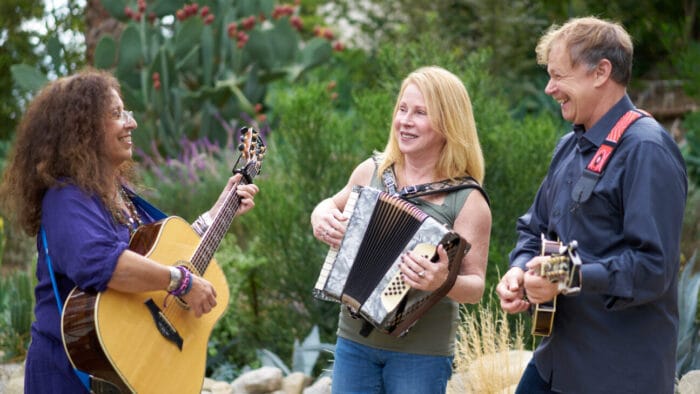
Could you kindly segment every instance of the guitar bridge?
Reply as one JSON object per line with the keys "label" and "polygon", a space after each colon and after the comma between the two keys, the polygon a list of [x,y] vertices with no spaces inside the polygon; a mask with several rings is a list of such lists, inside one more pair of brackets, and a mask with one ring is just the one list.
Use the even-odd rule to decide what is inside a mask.
{"label": "guitar bridge", "polygon": [[160,309],[153,300],[150,298],[144,303],[149,310],[154,320],[156,327],[162,336],[167,340],[175,344],[179,350],[182,350],[183,340],[174,327],[167,319]]}

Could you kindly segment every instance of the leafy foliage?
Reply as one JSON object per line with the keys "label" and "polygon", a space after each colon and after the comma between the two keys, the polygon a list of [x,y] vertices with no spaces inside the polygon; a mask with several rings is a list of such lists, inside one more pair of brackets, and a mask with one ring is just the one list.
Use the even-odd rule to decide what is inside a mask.
{"label": "leafy foliage", "polygon": [[[352,38],[364,47],[376,48],[376,43],[391,42],[401,45],[429,35],[448,48],[460,48],[466,53],[488,49],[492,51],[488,66],[492,73],[507,79],[502,88],[511,109],[521,112],[535,112],[554,109],[551,100],[542,101],[544,83],[538,83],[543,71],[536,65],[534,48],[539,37],[552,23],[562,24],[572,17],[594,15],[621,22],[634,38],[635,58],[633,81],[644,79],[677,79],[680,73],[675,59],[685,57],[692,43],[696,43],[700,37],[697,28],[699,16],[696,1],[682,1],[654,0],[641,3],[634,0],[609,1],[605,0],[568,1],[524,0],[452,0],[429,2],[418,0],[398,0],[392,1],[370,0],[362,2],[361,8],[352,0],[335,0],[326,12],[333,20],[350,22],[360,30]],[[697,76],[695,69],[697,63],[685,62],[691,75]]]}
{"label": "leafy foliage", "polygon": [[694,181],[700,187],[700,110],[687,115],[683,124],[686,131],[685,137],[686,141],[685,145],[681,147],[688,171],[689,178]]}
{"label": "leafy foliage", "polygon": [[158,202],[158,207],[168,214],[180,216],[191,222],[203,212],[210,209],[222,191],[228,179],[232,174],[232,167],[238,155],[235,127],[228,124],[221,124],[227,133],[226,143],[220,144],[205,138],[191,141],[183,137],[180,142],[180,153],[172,157],[161,154],[154,142],[147,151],[136,147],[135,156],[143,171],[140,173],[145,189],[143,193],[144,197]]}
{"label": "leafy foliage", "polygon": [[[46,74],[61,75],[70,72],[84,63],[80,45],[64,42],[60,38],[79,33],[82,28],[82,7],[75,6],[76,0],[67,0],[65,6],[48,14],[44,10],[45,1],[36,0],[8,0],[0,3],[0,43],[0,84],[3,88],[0,92],[0,140],[11,139],[15,126],[19,119],[25,103],[36,86],[46,80]],[[20,79],[28,84],[18,83],[18,73],[28,76]],[[18,68],[19,63],[25,65]]]}
{"label": "leafy foliage", "polygon": [[[278,356],[278,361],[291,366],[300,346],[289,338],[302,338],[317,325],[320,341],[332,342],[337,322],[337,305],[314,300],[310,292],[327,249],[313,238],[308,217],[316,203],[342,188],[354,166],[386,143],[391,111],[402,77],[419,66],[437,64],[454,72],[465,82],[471,97],[487,166],[485,187],[492,200],[493,226],[486,288],[490,289],[507,266],[507,254],[515,243],[514,220],[526,210],[545,172],[556,139],[565,129],[556,110],[556,103],[541,93],[547,77],[534,63],[534,44],[541,30],[553,22],[563,23],[568,16],[593,14],[615,18],[619,16],[636,38],[635,75],[674,76],[679,69],[685,79],[697,78],[695,71],[697,44],[696,14],[683,18],[683,3],[656,0],[649,3],[596,1],[547,2],[539,0],[499,1],[453,0],[427,4],[413,0],[371,1],[364,22],[365,32],[371,34],[367,52],[347,51],[328,58],[329,44],[316,39],[308,27],[299,32],[290,30],[290,19],[270,19],[275,1],[202,1],[215,16],[208,24],[201,13],[182,20],[175,17],[186,1],[149,1],[146,12],[135,19],[125,14],[125,6],[134,1],[103,2],[106,8],[127,27],[120,39],[105,37],[95,52],[97,66],[113,67],[125,89],[125,100],[140,122],[135,145],[148,148],[138,157],[144,168],[144,195],[166,211],[191,220],[213,204],[229,174],[233,157],[231,131],[242,111],[259,120],[267,116],[275,132],[267,135],[269,152],[257,181],[261,189],[253,211],[236,221],[216,256],[228,279],[232,296],[230,308],[215,328],[209,348],[209,372],[232,377],[240,367],[260,363],[258,349]],[[0,111],[3,127],[0,139],[9,140],[25,93],[47,76],[67,74],[77,67],[73,49],[50,39],[71,23],[76,29],[74,12],[32,45],[30,35],[16,30],[20,20],[13,8],[0,19],[9,36],[0,49],[0,68],[9,87],[9,64],[26,63],[14,69],[15,89],[7,89]],[[20,274],[0,280],[0,310],[3,347],[12,326],[21,327],[32,307],[13,303],[20,297],[9,297],[25,279]],[[255,24],[247,46],[239,47],[227,33],[229,24],[263,12],[268,22]],[[698,180],[693,157],[697,156],[697,120],[689,116],[689,173]],[[22,15],[39,16],[38,2],[13,0],[1,3],[0,10],[22,3]],[[16,350],[26,345],[19,335],[10,341]],[[323,63],[323,73],[301,72]],[[40,62],[36,49],[50,56],[49,63]],[[313,9],[322,7],[320,0],[310,0]],[[313,82],[301,85],[300,74]],[[332,3],[344,7],[350,2],[341,0]]]}
{"label": "leafy foliage", "polygon": [[333,111],[333,104],[325,85],[317,84],[300,88],[292,88],[276,96],[277,113],[291,115],[281,119],[279,125],[267,140],[268,151],[262,171],[256,181],[261,190],[256,199],[256,208],[244,216],[246,227],[238,237],[243,247],[241,260],[250,259],[251,263],[238,273],[239,293],[231,298],[238,300],[231,311],[233,329],[228,329],[229,340],[238,344],[228,349],[227,359],[238,365],[253,364],[257,359],[256,349],[266,348],[287,360],[293,352],[291,338],[298,338],[310,331],[313,324],[319,324],[322,332],[329,337],[337,320],[337,307],[315,301],[311,295],[311,289],[324,255],[324,247],[312,237],[308,220],[310,212],[320,199],[335,192],[343,183],[337,174],[349,174],[358,152],[357,135],[351,121]]}
{"label": "leafy foliage", "polygon": [[4,351],[6,360],[22,360],[28,348],[30,340],[30,329],[33,318],[33,311],[34,301],[33,290],[36,283],[29,270],[16,270],[6,277],[0,277],[0,348]]}
{"label": "leafy foliage", "polygon": [[514,217],[524,212],[548,164],[548,155],[558,134],[554,122],[545,115],[516,122],[510,116],[496,79],[489,76],[486,65],[489,53],[480,52],[466,56],[459,51],[442,47],[433,38],[427,37],[422,41],[403,46],[384,45],[377,56],[360,65],[372,64],[374,82],[352,91],[350,106],[337,106],[334,93],[354,81],[354,72],[343,74],[349,78],[328,83],[318,82],[296,87],[279,85],[270,98],[277,117],[270,120],[275,130],[267,138],[268,153],[261,173],[256,182],[262,190],[256,198],[256,208],[244,216],[245,223],[237,234],[240,252],[231,275],[239,285],[232,285],[235,302],[215,333],[217,357],[234,365],[248,365],[258,362],[256,349],[265,349],[288,361],[294,352],[289,338],[299,338],[318,324],[321,338],[329,343],[336,335],[338,304],[316,301],[310,293],[328,249],[311,234],[309,215],[317,203],[338,191],[346,182],[353,168],[377,150],[383,149],[390,129],[391,114],[401,80],[411,71],[423,65],[436,64],[451,70],[463,79],[471,95],[488,166],[486,187],[494,200],[494,232],[491,249],[499,251],[490,262],[490,283],[496,279],[498,267],[508,263],[502,257],[513,244]]}
{"label": "leafy foliage", "polygon": [[301,372],[308,376],[312,376],[313,370],[319,357],[322,352],[333,352],[335,348],[334,345],[321,342],[318,326],[313,326],[311,331],[301,344],[296,338],[294,344],[291,366],[287,366],[281,359],[281,358],[272,352],[266,349],[259,350],[258,355],[262,362],[262,366],[271,366],[279,368],[287,375],[293,372]]}
{"label": "leafy foliage", "polygon": [[225,1],[203,0],[198,3],[187,4],[183,1],[160,0],[147,3],[145,9],[131,10],[108,3],[104,5],[112,15],[125,23],[125,28],[118,40],[113,37],[104,37],[98,44],[95,53],[96,66],[113,69],[122,84],[126,105],[134,109],[141,124],[139,141],[156,141],[160,148],[170,153],[178,152],[180,138],[196,139],[205,137],[218,142],[224,142],[226,135],[222,133],[217,117],[236,120],[244,113],[253,116],[263,111],[268,84],[279,79],[295,80],[308,70],[327,61],[331,55],[331,46],[328,40],[318,37],[303,41],[299,32],[301,25],[294,22],[295,7],[276,7],[273,1]]}
{"label": "leafy foliage", "polygon": [[698,307],[700,296],[700,272],[696,269],[695,265],[697,258],[697,251],[687,262],[681,273],[678,285],[679,295],[679,312],[680,316],[679,325],[679,335],[677,349],[677,357],[676,372],[678,376],[683,376],[687,371],[700,369],[700,323],[698,315]]}

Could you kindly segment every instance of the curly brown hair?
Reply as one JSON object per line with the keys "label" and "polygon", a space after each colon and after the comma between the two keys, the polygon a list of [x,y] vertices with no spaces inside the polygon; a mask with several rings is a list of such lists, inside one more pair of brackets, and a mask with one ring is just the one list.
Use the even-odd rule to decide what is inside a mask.
{"label": "curly brown hair", "polygon": [[118,81],[109,72],[92,69],[86,69],[73,75],[57,79],[43,88],[30,103],[16,131],[16,139],[0,187],[0,197],[4,213],[29,235],[36,235],[40,227],[42,200],[48,188],[71,183],[91,194],[99,196],[108,208],[114,213],[116,206],[113,196],[116,182],[123,182],[133,178],[132,162],[125,163],[115,174],[111,173],[104,155],[106,122],[112,111],[111,89],[122,95]]}

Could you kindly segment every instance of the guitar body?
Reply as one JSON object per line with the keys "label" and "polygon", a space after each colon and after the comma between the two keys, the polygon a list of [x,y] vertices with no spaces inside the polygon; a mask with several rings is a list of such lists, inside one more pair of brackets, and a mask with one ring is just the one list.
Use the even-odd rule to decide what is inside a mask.
{"label": "guitar body", "polygon": [[[203,273],[192,272],[211,282],[217,292],[217,306],[210,312],[197,319],[184,303],[162,291],[138,293],[125,293],[110,289],[100,293],[92,293],[74,289],[66,301],[62,318],[63,342],[71,363],[77,368],[93,376],[93,381],[104,387],[104,392],[173,393],[200,393],[205,373],[207,346],[213,327],[226,310],[229,302],[229,290],[224,273],[213,259]],[[164,265],[173,266],[189,260],[200,243],[200,238],[185,220],[177,217],[170,217],[161,221],[140,227],[130,241],[130,249]]]}

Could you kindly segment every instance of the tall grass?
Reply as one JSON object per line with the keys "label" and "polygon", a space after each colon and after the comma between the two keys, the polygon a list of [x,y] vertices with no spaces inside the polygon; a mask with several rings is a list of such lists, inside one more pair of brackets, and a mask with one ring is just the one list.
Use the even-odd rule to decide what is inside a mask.
{"label": "tall grass", "polygon": [[510,324],[506,313],[499,308],[492,296],[484,298],[481,303],[474,306],[461,306],[462,322],[458,330],[458,339],[455,352],[455,368],[453,376],[449,384],[448,392],[455,393],[493,394],[510,392],[517,384],[524,368],[530,358],[530,351],[524,351],[524,333],[525,327],[519,314],[515,320],[515,324]]}

